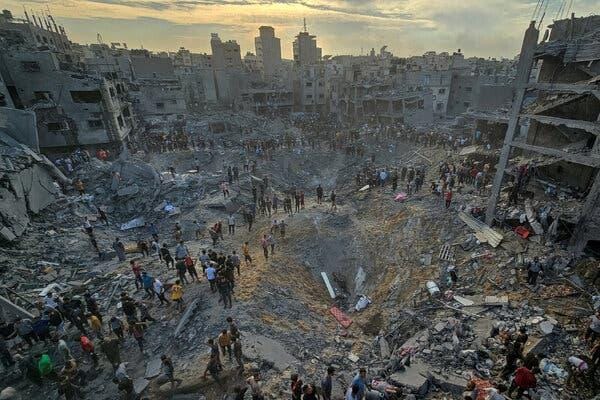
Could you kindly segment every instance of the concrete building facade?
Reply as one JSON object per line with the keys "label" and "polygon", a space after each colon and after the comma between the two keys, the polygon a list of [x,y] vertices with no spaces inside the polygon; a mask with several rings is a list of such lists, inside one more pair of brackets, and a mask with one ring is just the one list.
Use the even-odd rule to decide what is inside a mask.
{"label": "concrete building facade", "polygon": [[270,81],[278,74],[281,67],[281,46],[280,39],[275,36],[274,28],[270,26],[261,26],[259,29],[259,36],[255,38],[255,49],[257,58],[262,76],[265,81]]}

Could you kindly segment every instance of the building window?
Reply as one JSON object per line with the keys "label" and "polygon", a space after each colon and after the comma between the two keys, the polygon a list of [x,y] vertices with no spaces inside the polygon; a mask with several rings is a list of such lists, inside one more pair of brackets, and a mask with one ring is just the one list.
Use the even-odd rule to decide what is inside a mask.
{"label": "building window", "polygon": [[465,88],[466,92],[472,92],[472,87],[467,87]]}
{"label": "building window", "polygon": [[40,72],[41,68],[39,62],[35,61],[21,61],[21,67],[24,72]]}
{"label": "building window", "polygon": [[468,108],[470,106],[470,102],[463,102],[463,106],[466,108]]}
{"label": "building window", "polygon": [[319,81],[318,84],[319,87],[323,87],[324,85],[322,81]]}
{"label": "building window", "polygon": [[43,101],[47,101],[53,99],[52,93],[48,91],[34,91],[34,94],[35,100]]}
{"label": "building window", "polygon": [[87,123],[89,128],[92,129],[102,129],[104,126],[103,121],[100,119],[95,119],[93,120],[88,120]]}
{"label": "building window", "polygon": [[438,89],[438,94],[444,94],[446,90],[445,88],[442,88]]}
{"label": "building window", "polygon": [[312,87],[312,82],[306,82],[306,87]]}
{"label": "building window", "polygon": [[101,92],[98,90],[94,90],[90,91],[70,91],[71,97],[74,103],[97,103],[101,102],[102,98]]}
{"label": "building window", "polygon": [[419,100],[418,103],[418,108],[420,109],[424,109],[424,100]]}
{"label": "building window", "polygon": [[319,94],[319,98],[322,99],[324,98],[324,94]]}
{"label": "building window", "polygon": [[61,131],[65,129],[65,125],[61,122],[48,122],[46,125],[47,129],[52,132]]}
{"label": "building window", "polygon": [[439,101],[436,105],[436,110],[438,111],[442,111],[443,109],[444,103],[440,102]]}
{"label": "building window", "polygon": [[168,102],[170,104],[177,104],[177,100],[175,99],[169,99]]}
{"label": "building window", "polygon": [[156,108],[159,109],[164,109],[165,107],[164,103],[163,102],[160,102],[156,103]]}
{"label": "building window", "polygon": [[306,99],[312,99],[313,97],[313,96],[309,94],[310,95],[306,95]]}

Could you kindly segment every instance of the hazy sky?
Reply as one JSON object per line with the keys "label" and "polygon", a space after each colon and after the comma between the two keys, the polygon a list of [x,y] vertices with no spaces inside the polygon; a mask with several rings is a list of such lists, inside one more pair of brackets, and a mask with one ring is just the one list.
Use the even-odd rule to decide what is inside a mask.
{"label": "hazy sky", "polygon": [[[22,16],[24,6],[39,13],[48,6],[58,23],[63,25],[72,40],[81,43],[96,43],[96,34],[101,33],[105,43],[126,42],[130,48],[139,47],[155,50],[175,50],[181,46],[197,52],[210,52],[210,32],[217,32],[223,40],[236,39],[241,46],[242,54],[254,50],[254,39],[260,25],[271,25],[281,39],[283,58],[292,58],[291,44],[294,36],[302,29],[302,18],[306,18],[309,32],[316,35],[324,54],[360,54],[362,48],[365,54],[373,47],[377,50],[384,44],[397,56],[418,55],[428,50],[453,52],[460,47],[466,56],[499,57],[512,57],[518,53],[524,31],[539,0],[2,0],[2,6],[11,9],[15,15]],[[574,0],[573,10],[578,16],[591,14],[599,0]],[[544,26],[554,18],[562,1],[571,0],[550,0],[544,22]]]}

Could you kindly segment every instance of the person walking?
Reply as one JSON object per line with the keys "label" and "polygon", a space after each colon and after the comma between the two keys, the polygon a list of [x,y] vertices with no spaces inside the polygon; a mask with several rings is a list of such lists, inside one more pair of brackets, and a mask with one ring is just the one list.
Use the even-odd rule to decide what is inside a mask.
{"label": "person walking", "polygon": [[173,390],[177,384],[178,385],[182,384],[182,380],[174,377],[174,366],[172,360],[164,354],[160,357],[161,361],[160,374],[157,378],[156,381],[159,386],[169,382],[171,383],[171,390]]}
{"label": "person walking", "polygon": [[250,265],[252,265],[252,258],[250,254],[249,244],[250,243],[246,241],[242,246],[242,253],[244,257],[245,262],[247,267]]}
{"label": "person walking", "polygon": [[165,297],[165,289],[161,281],[155,278],[153,284],[153,289],[156,295],[160,302],[160,306],[166,303],[167,307],[170,303]]}
{"label": "person walking", "polygon": [[162,260],[165,262],[167,269],[169,269],[169,266],[174,269],[175,267],[175,261],[171,255],[166,243],[163,243],[163,245],[160,252]]}
{"label": "person walking", "polygon": [[265,260],[268,260],[269,253],[268,249],[269,245],[268,239],[266,233],[261,240],[261,242],[260,243],[263,250],[263,255],[264,253]]}
{"label": "person walking", "polygon": [[235,233],[235,227],[236,223],[234,214],[232,213],[230,213],[227,219],[228,221],[228,231],[229,235],[234,235]]}
{"label": "person walking", "polygon": [[176,263],[176,267],[177,275],[179,279],[180,282],[185,282],[185,284],[189,284],[189,283],[186,276],[187,268],[185,264],[185,262],[182,258],[182,260],[178,260]]}
{"label": "person walking", "polygon": [[183,312],[184,308],[183,293],[183,288],[180,280],[176,280],[174,285],[171,288],[171,300],[176,303],[176,308],[177,308],[179,312]]}
{"label": "person walking", "polygon": [[184,260],[184,264],[188,273],[190,276],[192,281],[200,282],[200,279],[195,266],[197,262],[188,255]]}
{"label": "person walking", "polygon": [[243,354],[241,340],[238,339],[233,342],[233,353],[237,364],[239,369],[243,370],[244,369],[243,358]]}
{"label": "person walking", "polygon": [[232,341],[227,329],[223,329],[221,333],[219,335],[217,339],[223,358],[227,353],[230,361],[232,361]]}

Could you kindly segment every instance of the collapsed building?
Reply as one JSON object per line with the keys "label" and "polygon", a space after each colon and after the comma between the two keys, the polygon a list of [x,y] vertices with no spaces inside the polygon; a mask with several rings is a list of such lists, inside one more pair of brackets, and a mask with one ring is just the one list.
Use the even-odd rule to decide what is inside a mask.
{"label": "collapsed building", "polygon": [[[530,164],[535,167],[535,180],[541,191],[554,194],[560,200],[571,198],[581,199],[577,210],[567,210],[557,206],[553,211],[554,218],[561,220],[573,230],[569,246],[578,254],[588,245],[594,247],[600,237],[597,209],[600,186],[599,166],[600,102],[598,82],[600,53],[598,49],[599,21],[598,16],[576,18],[572,18],[553,22],[541,43],[537,44],[538,32],[534,25],[530,27],[525,37],[517,77],[517,87],[510,115],[502,117],[507,129],[487,212],[487,223],[493,223],[504,178],[514,174],[519,165]],[[530,81],[530,73],[535,62],[540,63],[537,79]],[[516,152],[522,154],[524,158],[511,161],[510,156]]]}

